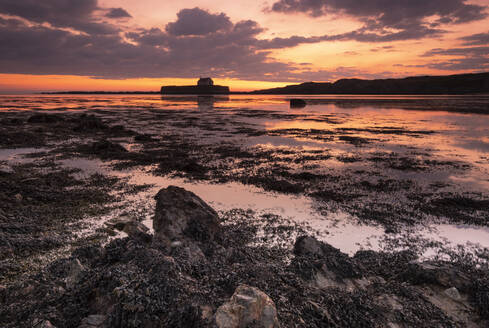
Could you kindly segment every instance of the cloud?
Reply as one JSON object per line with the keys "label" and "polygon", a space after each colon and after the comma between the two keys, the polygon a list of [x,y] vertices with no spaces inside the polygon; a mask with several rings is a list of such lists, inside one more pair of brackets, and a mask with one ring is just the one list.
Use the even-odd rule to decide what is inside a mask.
{"label": "cloud", "polygon": [[489,45],[489,32],[485,33],[480,33],[462,37],[459,39],[464,41],[464,45]]}
{"label": "cloud", "polygon": [[422,26],[412,26],[411,28],[393,32],[392,31],[388,32],[382,30],[374,31],[370,31],[366,28],[340,34],[305,37],[301,36],[293,36],[286,38],[277,38],[266,40],[260,40],[257,46],[261,49],[276,49],[294,47],[302,44],[337,41],[354,41],[368,43],[373,43],[390,42],[415,39],[419,39],[425,37],[438,37],[446,32],[443,30],[431,28],[426,28]]}
{"label": "cloud", "polygon": [[465,0],[376,0],[365,1],[351,0],[279,0],[272,5],[271,10],[276,12],[291,13],[296,13],[300,12],[305,13],[311,16],[321,16],[329,14],[336,14],[340,13],[355,17],[366,19],[372,18],[376,20],[384,26],[396,27],[407,23],[408,25],[415,21],[420,21],[431,16],[439,16],[438,20],[435,20],[435,23],[441,20],[444,23],[459,23],[468,22],[481,19],[488,15],[484,12],[486,7],[472,4],[467,4]]}
{"label": "cloud", "polygon": [[429,57],[448,56],[458,56],[462,55],[473,56],[489,56],[489,46],[485,47],[474,47],[452,48],[448,49],[438,48],[432,49],[426,52],[421,56],[425,57]]}
{"label": "cloud", "polygon": [[[266,39],[259,38],[265,29],[253,20],[232,21],[225,13],[213,13],[200,8],[183,9],[177,13],[176,19],[160,28],[142,28],[123,31],[117,24],[119,18],[128,18],[129,13],[122,8],[101,8],[96,1],[79,0],[69,13],[62,12],[66,4],[73,1],[62,0],[24,1],[18,3],[10,0],[3,0],[0,4],[0,43],[2,47],[0,54],[0,73],[79,75],[113,79],[173,77],[190,78],[205,74],[220,78],[236,78],[245,80],[286,81],[296,82],[307,80],[325,81],[346,77],[361,77],[365,78],[388,77],[390,73],[369,74],[362,70],[351,67],[341,67],[329,70],[315,69],[312,65],[279,61],[272,57],[271,49],[289,48],[302,44],[330,41],[357,40],[363,42],[383,42],[413,38],[431,33],[435,35],[444,32],[433,27],[427,32],[422,25],[407,29],[385,31],[378,27],[378,21],[366,21],[363,29],[342,34],[305,37],[301,36]],[[468,59],[460,52],[454,55],[460,62],[452,62],[453,67],[473,64],[484,57],[481,49],[478,54],[472,53]],[[433,63],[449,69],[452,58]],[[432,53],[434,59],[443,54]],[[387,45],[382,52],[391,50]],[[107,15],[115,17],[109,20]]]}
{"label": "cloud", "polygon": [[466,47],[446,49],[440,48],[431,49],[423,54],[422,57],[434,58],[434,62],[428,63],[425,67],[442,70],[452,71],[459,70],[481,71],[484,70],[489,69],[489,46],[485,46],[481,47]]}
{"label": "cloud", "polygon": [[[275,61],[269,58],[269,53],[256,51],[256,35],[263,30],[254,21],[241,21],[231,25],[225,29],[214,29],[205,35],[174,35],[157,28],[136,31],[123,36],[116,34],[75,34],[65,30],[39,25],[28,24],[21,20],[0,18],[0,44],[4,45],[0,55],[0,73],[52,74],[70,74],[109,78],[162,77],[196,77],[204,70],[217,77],[231,77],[247,79],[263,78],[273,80],[292,77],[288,72],[292,67],[288,64]],[[127,37],[132,42],[125,42]]]}
{"label": "cloud", "polygon": [[[272,59],[268,51],[264,50],[263,41],[257,37],[264,30],[255,21],[245,20],[232,23],[227,16],[212,13],[194,7],[191,11],[194,20],[191,26],[181,23],[185,21],[184,15],[179,15],[176,21],[167,24],[166,28],[141,29],[123,34],[74,34],[67,30],[41,25],[33,25],[18,19],[0,19],[0,43],[6,47],[0,54],[0,73],[7,73],[81,75],[103,78],[176,77],[190,78],[198,76],[203,73],[222,78],[237,78],[245,80],[283,81],[326,80],[347,76],[366,77],[367,73],[354,68],[342,67],[331,70],[315,70],[309,65],[286,63]],[[222,17],[226,18],[218,24],[211,24],[212,28],[207,28],[205,34],[197,34],[192,30],[193,26],[201,26],[200,19],[204,25],[210,21],[219,22]],[[282,41],[270,40],[270,44],[280,44]]]}
{"label": "cloud", "polygon": [[108,34],[115,33],[119,30],[114,26],[99,21],[94,14],[99,9],[97,0],[78,0],[76,1],[66,0],[0,0],[0,13],[23,18],[36,23],[48,23],[55,27],[70,28],[91,34]]}
{"label": "cloud", "polygon": [[361,1],[355,0],[279,0],[273,4],[269,11],[289,14],[302,13],[315,17],[329,15],[347,15],[357,19],[364,23],[363,28],[347,33],[330,36],[330,40],[353,40],[361,42],[380,42],[415,39],[441,35],[444,31],[438,28],[441,24],[459,24],[479,20],[487,17],[486,7],[466,3],[466,0],[379,0]]}
{"label": "cloud", "polygon": [[126,18],[130,18],[132,17],[125,9],[121,8],[110,8],[105,17],[115,19]]}
{"label": "cloud", "polygon": [[232,27],[232,23],[227,15],[223,13],[217,14],[212,14],[197,7],[192,9],[184,9],[177,13],[177,21],[167,24],[166,31],[170,34],[178,36],[183,35],[204,35],[215,32],[228,30]]}

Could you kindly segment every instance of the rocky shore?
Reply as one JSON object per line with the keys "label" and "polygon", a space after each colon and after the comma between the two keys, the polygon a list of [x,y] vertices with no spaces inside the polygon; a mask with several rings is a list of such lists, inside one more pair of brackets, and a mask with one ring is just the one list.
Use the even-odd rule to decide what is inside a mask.
{"label": "rocky shore", "polygon": [[[424,143],[431,138],[444,141],[447,135],[426,125],[382,123],[355,115],[308,111],[313,104],[295,111],[284,102],[287,111],[237,108],[192,110],[145,106],[137,98],[89,100],[75,97],[70,99],[45,98],[32,102],[33,110],[24,110],[23,100],[12,99],[0,122],[0,216],[0,327],[285,327],[487,327],[489,318],[489,255],[487,247],[475,244],[456,247],[421,235],[417,229],[436,223],[459,225],[484,232],[488,224],[489,195],[483,187],[488,157],[449,157]],[[308,225],[312,217],[302,211],[303,222],[286,217],[291,213],[254,212],[245,205],[236,207],[217,206],[206,198],[209,189],[193,193],[178,187],[166,187],[181,181],[212,186],[232,184],[233,188],[257,188],[260,199],[305,197],[323,218],[322,224],[332,223],[329,214],[346,213],[364,229],[376,227],[390,244],[375,248],[362,244],[352,252],[337,249],[329,225],[324,235]],[[143,170],[149,179],[131,179]],[[37,108],[43,100],[49,110]],[[166,107],[176,103],[160,99]],[[361,244],[355,234],[351,244]],[[270,128],[262,122],[277,122]],[[426,250],[434,251],[427,261]]]}
{"label": "rocky shore", "polygon": [[[351,257],[311,236],[301,235],[291,248],[258,242],[256,227],[245,220],[226,220],[196,195],[179,187],[170,186],[157,192],[153,234],[138,220],[123,218],[111,221],[111,228],[126,232],[127,237],[114,239],[106,245],[90,245],[76,248],[69,257],[56,260],[39,272],[23,280],[0,288],[0,324],[4,327],[215,327],[225,328],[253,327],[486,327],[489,322],[489,267],[473,263],[469,260],[420,262],[414,253],[407,251],[392,253],[360,251]],[[280,237],[280,229],[272,232]]]}

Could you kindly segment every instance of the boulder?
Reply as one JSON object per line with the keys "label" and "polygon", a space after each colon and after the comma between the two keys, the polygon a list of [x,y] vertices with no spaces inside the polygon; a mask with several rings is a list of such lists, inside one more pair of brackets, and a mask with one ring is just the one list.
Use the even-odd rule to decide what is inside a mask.
{"label": "boulder", "polygon": [[318,257],[322,257],[326,254],[322,249],[322,243],[316,239],[312,237],[308,236],[301,236],[296,239],[294,246],[294,255],[310,255]]}
{"label": "boulder", "polygon": [[335,280],[342,280],[346,278],[362,278],[363,268],[346,254],[341,252],[340,250],[326,243],[319,241],[313,237],[307,236],[301,236],[296,239],[293,252],[296,256],[294,262],[297,268],[302,271],[301,276],[308,278],[316,277],[318,272],[327,277],[335,277]]}
{"label": "boulder", "polygon": [[290,99],[290,107],[295,108],[302,108],[306,106],[306,102],[302,99]]}
{"label": "boulder", "polygon": [[191,192],[179,187],[173,186],[167,188],[161,189],[155,197],[156,201],[156,206],[155,215],[153,223],[154,231],[154,241],[169,245],[173,241],[187,238],[194,241],[205,242],[210,242],[218,238],[221,230],[218,214],[198,196]]}
{"label": "boulder", "polygon": [[230,300],[219,307],[216,312],[215,317],[215,321],[218,328],[243,328],[248,327],[271,328],[280,327],[274,302],[264,293],[257,288],[245,285],[240,285],[235,291]]}

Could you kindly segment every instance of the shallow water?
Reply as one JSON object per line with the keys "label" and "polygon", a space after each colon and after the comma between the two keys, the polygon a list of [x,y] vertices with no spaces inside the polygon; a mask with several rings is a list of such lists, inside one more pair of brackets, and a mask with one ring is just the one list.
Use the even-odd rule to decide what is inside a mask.
{"label": "shallow water", "polygon": [[[150,173],[151,168],[121,171],[112,170],[108,165],[99,160],[76,158],[58,162],[64,167],[80,169],[79,177],[88,176],[95,173],[114,175],[126,179],[129,183],[139,185],[148,184],[152,186],[143,192],[127,197],[123,209],[113,212],[99,220],[94,220],[92,228],[103,226],[106,221],[118,216],[123,212],[135,211],[144,218],[142,222],[152,230],[152,221],[155,204],[153,197],[160,189],[173,185],[182,187],[196,194],[218,211],[227,211],[235,208],[251,210],[258,214],[275,214],[306,225],[319,233],[318,238],[323,240],[351,255],[361,249],[382,250],[381,242],[384,236],[384,228],[363,224],[359,224],[356,218],[342,211],[331,212],[326,215],[319,214],[315,209],[314,202],[310,198],[303,196],[286,195],[274,192],[268,192],[256,187],[233,182],[221,184],[215,184],[207,182],[191,182],[181,178],[174,178],[155,176]],[[445,246],[472,245],[489,248],[489,228],[469,225],[435,224],[426,227],[420,227],[413,229],[404,237],[421,236],[430,240],[443,242]],[[435,251],[429,250],[426,255],[435,255]]]}
{"label": "shallow water", "polygon": [[[275,149],[323,150],[332,155],[332,160],[317,163],[316,172],[346,174],[354,171],[371,170],[390,178],[411,180],[422,186],[438,183],[448,184],[451,190],[489,194],[489,96],[411,96],[296,96],[309,102],[305,108],[289,108],[288,99],[295,96],[264,96],[236,95],[213,97],[143,95],[44,96],[33,95],[29,96],[0,96],[0,113],[21,111],[66,112],[92,111],[103,118],[109,118],[138,132],[162,135],[169,129],[177,130],[184,136],[192,136],[197,143],[233,142],[248,146]],[[129,198],[145,218],[144,222],[150,226],[154,201],[152,197],[161,188],[170,185],[178,185],[194,192],[217,209],[223,211],[235,208],[251,209],[259,213],[273,213],[307,224],[321,232],[321,238],[350,254],[361,248],[379,249],[385,229],[374,225],[359,224],[357,218],[340,210],[331,210],[327,213],[317,211],[317,203],[307,196],[267,192],[260,188],[233,182],[222,184],[206,182],[190,182],[183,179],[156,176],[143,168],[132,170],[115,171],[101,161],[79,158],[60,161],[64,166],[80,168],[80,175],[100,172],[126,178],[132,184],[153,184],[151,188]],[[441,223],[429,224],[412,232],[427,238],[446,242],[454,245],[475,243],[489,248],[489,231],[487,227]],[[373,158],[379,154],[418,159],[422,165],[414,169],[379,168]],[[198,121],[181,127],[154,119],[154,114],[169,110],[181,113],[182,122],[190,116]],[[0,149],[0,162],[11,164],[22,159],[22,155],[46,149]],[[244,125],[266,130],[268,135],[250,136],[235,131]],[[138,147],[128,141],[122,144],[131,151],[138,151]],[[425,159],[432,159],[445,164],[433,168]],[[395,202],[398,194],[386,195],[389,202]],[[343,157],[363,159],[358,161],[338,160]],[[289,163],[291,168],[302,165]],[[208,130],[209,126],[220,129]]]}

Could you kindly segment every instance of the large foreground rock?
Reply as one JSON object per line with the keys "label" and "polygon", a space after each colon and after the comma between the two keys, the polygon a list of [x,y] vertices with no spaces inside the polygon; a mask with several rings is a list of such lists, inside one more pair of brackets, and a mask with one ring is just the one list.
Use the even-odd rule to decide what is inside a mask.
{"label": "large foreground rock", "polygon": [[257,288],[244,285],[240,285],[235,291],[229,302],[225,303],[218,308],[216,312],[215,319],[217,327],[222,328],[243,328],[248,327],[273,328],[280,327],[274,302],[264,293]]}
{"label": "large foreground rock", "polygon": [[218,238],[220,231],[219,217],[215,210],[205,203],[203,200],[193,193],[182,188],[174,186],[170,186],[159,191],[155,198],[157,202],[156,207],[155,216],[153,224],[154,228],[154,238],[155,242],[161,242],[169,246],[172,241],[188,238],[194,241],[205,242],[209,242]]}

